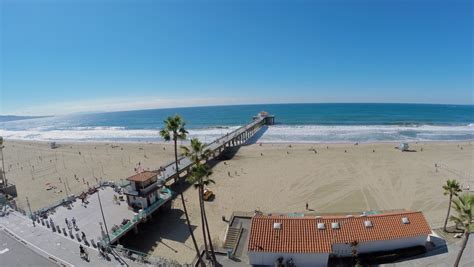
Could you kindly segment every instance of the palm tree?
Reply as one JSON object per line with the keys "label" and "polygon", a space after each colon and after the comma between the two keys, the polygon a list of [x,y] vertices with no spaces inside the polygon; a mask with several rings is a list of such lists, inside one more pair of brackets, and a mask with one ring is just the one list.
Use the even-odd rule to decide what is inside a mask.
{"label": "palm tree", "polygon": [[448,220],[450,213],[451,205],[453,196],[457,196],[460,191],[461,193],[461,189],[458,181],[454,180],[456,179],[450,180],[448,179],[445,185],[443,185],[444,193],[444,195],[448,195],[449,193],[449,204],[447,214],[444,225],[443,229],[446,233],[447,229],[447,226]]}
{"label": "palm tree", "polygon": [[[202,214],[204,218],[204,221],[208,238],[211,251],[211,253],[214,263],[217,264],[217,260],[216,258],[214,249],[210,233],[209,226],[206,213],[204,202],[204,200],[203,199],[201,203],[202,207]],[[201,179],[201,184],[202,182],[201,188],[202,194],[200,195],[204,195],[204,187],[207,186],[212,183],[214,184],[215,182],[211,179],[209,177],[209,173]]]}
{"label": "palm tree", "polygon": [[204,187],[212,183],[216,183],[211,179],[209,177],[209,170],[207,165],[201,163],[202,160],[208,158],[210,154],[210,150],[205,148],[204,144],[203,144],[196,138],[192,138],[190,148],[183,146],[181,147],[184,155],[185,155],[193,160],[194,166],[191,170],[191,174],[187,178],[188,182],[193,183],[198,190],[199,196],[199,200],[201,212],[201,221],[203,229],[203,237],[205,245],[206,254],[209,259],[207,242],[209,242],[209,245],[211,252],[213,262],[216,263],[217,262],[213,246],[208,223],[205,208],[203,196],[204,194]]}
{"label": "palm tree", "polygon": [[[164,122],[164,128],[160,132],[160,136],[166,141],[173,140],[174,144],[175,166],[176,174],[175,181],[179,180],[179,169],[178,158],[177,141],[186,139],[187,133],[188,133],[185,128],[185,123],[179,115],[175,115],[174,117],[168,117]],[[183,182],[179,181],[180,191],[179,192],[188,228],[190,234],[201,266],[205,266],[200,254],[199,250],[194,234],[192,230],[190,221],[185,202],[183,194],[183,188],[182,183]]]}
{"label": "palm tree", "polygon": [[[198,196],[201,214],[201,219],[203,239],[204,241],[205,251],[207,259],[211,259],[215,262],[214,254],[212,258],[210,257],[208,244],[210,243],[212,244],[211,238],[209,234],[208,228],[206,228],[206,224],[207,220],[205,214],[203,194],[204,196],[204,185],[209,183],[209,181],[204,182],[203,178],[208,176],[209,170],[208,172],[208,167],[204,164],[198,162],[198,164],[194,165],[191,170],[190,174],[188,175],[187,180],[189,183],[193,183],[195,188],[198,189]],[[212,254],[214,252],[212,247]],[[211,181],[213,180],[208,179]],[[207,236],[206,234],[207,231]]]}
{"label": "palm tree", "polygon": [[193,162],[195,164],[199,164],[203,159],[207,159],[211,153],[210,150],[205,148],[204,144],[200,142],[198,138],[192,138],[190,144],[190,148],[189,148],[185,146],[181,146],[182,152],[185,156],[189,157]]}
{"label": "palm tree", "polygon": [[464,250],[466,247],[469,237],[470,233],[474,230],[473,218],[474,210],[474,194],[465,193],[461,195],[456,199],[452,201],[454,205],[454,209],[458,215],[454,216],[450,216],[450,220],[454,222],[463,229],[464,233],[464,239],[462,245],[455,262],[454,266],[456,267],[458,266]]}

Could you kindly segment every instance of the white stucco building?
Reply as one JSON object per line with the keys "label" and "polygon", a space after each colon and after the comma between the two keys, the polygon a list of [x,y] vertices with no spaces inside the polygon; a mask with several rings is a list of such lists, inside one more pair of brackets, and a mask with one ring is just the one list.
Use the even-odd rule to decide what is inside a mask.
{"label": "white stucco building", "polygon": [[248,249],[249,263],[253,265],[263,265],[273,266],[280,257],[285,262],[291,259],[297,267],[312,266],[327,266],[329,257],[347,257],[352,255],[351,243],[357,241],[357,250],[358,254],[392,250],[417,246],[424,246],[431,231],[429,225],[421,212],[402,211],[372,215],[326,216],[322,217],[318,216],[293,217],[283,216],[256,216],[252,218]]}
{"label": "white stucco building", "polygon": [[152,207],[156,206],[158,202],[161,203],[165,202],[171,197],[171,193],[169,190],[162,188],[163,182],[160,180],[158,180],[158,172],[149,171],[144,171],[127,178],[130,184],[124,192],[127,197],[127,202],[130,207],[135,210],[148,210]]}

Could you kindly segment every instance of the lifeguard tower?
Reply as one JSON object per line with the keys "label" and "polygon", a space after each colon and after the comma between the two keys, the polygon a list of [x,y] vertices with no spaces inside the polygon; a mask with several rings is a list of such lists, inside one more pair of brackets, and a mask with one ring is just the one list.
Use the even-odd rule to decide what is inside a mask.
{"label": "lifeguard tower", "polygon": [[164,185],[164,181],[158,178],[159,171],[144,171],[127,178],[130,184],[124,191],[124,193],[127,197],[127,202],[130,208],[136,211],[144,211],[147,215],[151,215],[157,209],[164,204],[168,202],[172,195],[171,191],[163,186]]}

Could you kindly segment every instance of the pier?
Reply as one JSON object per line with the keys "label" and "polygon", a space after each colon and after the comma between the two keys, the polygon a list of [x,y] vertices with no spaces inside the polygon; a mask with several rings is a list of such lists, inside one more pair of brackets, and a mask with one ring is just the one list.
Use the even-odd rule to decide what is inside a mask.
{"label": "pier", "polygon": [[[67,205],[59,205],[34,213],[24,211],[14,206],[16,210],[12,209],[0,216],[0,230],[4,230],[17,240],[22,240],[36,252],[63,266],[71,266],[82,265],[82,260],[77,253],[77,247],[81,244],[91,251],[90,263],[94,265],[113,266],[132,262],[127,258],[123,258],[112,249],[112,261],[105,261],[98,256],[99,246],[117,248],[111,245],[119,242],[120,238],[131,230],[138,231],[138,225],[152,218],[153,214],[159,210],[168,209],[175,194],[165,185],[167,182],[174,183],[176,177],[175,162],[173,161],[157,170],[142,172],[128,178],[131,183],[124,187],[119,187],[112,183],[102,182],[96,187],[91,188],[87,196],[81,204],[77,200],[72,206],[71,198],[62,201],[61,204],[68,203]],[[263,112],[252,118],[251,122],[220,137],[212,142],[205,144],[205,148],[211,151],[211,158],[216,158],[227,149],[245,144],[251,138],[265,125],[272,125],[275,117]],[[171,267],[174,263],[165,259],[135,252],[130,256],[131,251],[121,247],[120,250],[130,257],[137,257],[157,265],[164,264]],[[189,158],[181,156],[178,161],[180,177],[184,179],[194,164]],[[145,204],[138,207],[131,206],[128,197],[133,198],[133,202],[144,201]],[[121,193],[117,198],[116,193],[120,192],[122,188],[127,200],[121,199]],[[60,243],[62,249],[57,250]],[[74,223],[67,223],[72,221],[74,217]]]}
{"label": "pier", "polygon": [[[205,149],[209,149],[212,158],[217,158],[227,147],[233,147],[245,144],[245,142],[254,136],[260,129],[263,125],[273,125],[275,121],[275,117],[265,112],[262,112],[253,117],[253,121],[217,139],[210,143],[206,144]],[[176,178],[175,161],[163,166],[160,179],[161,179],[166,183],[172,179]],[[180,174],[185,171],[189,171],[194,163],[187,157],[182,156],[178,158],[178,165]]]}
{"label": "pier", "polygon": [[[113,230],[109,233],[110,241],[109,243],[113,243],[132,229],[138,231],[137,227],[140,222],[148,220],[158,210],[163,207],[169,206],[173,194],[174,193],[163,185],[170,181],[174,182],[177,175],[175,167],[175,160],[157,170],[149,172],[150,179],[153,179],[153,182],[147,184],[145,188],[139,189],[137,185],[128,185],[125,189],[125,195],[134,196],[134,198],[140,198],[139,191],[144,195],[153,191],[157,191],[158,195],[154,202],[142,209],[129,220],[129,222]],[[262,126],[274,124],[274,116],[270,116],[266,112],[262,112],[254,117],[251,122],[205,145],[205,149],[209,149],[212,159],[217,157],[228,148],[242,145],[256,134]],[[194,163],[188,157],[182,156],[178,158],[179,175],[185,171],[187,176]],[[130,176],[127,180],[134,180]],[[101,241],[105,243],[104,236]],[[146,198],[142,198],[146,203]],[[140,177],[139,181],[143,182]]]}

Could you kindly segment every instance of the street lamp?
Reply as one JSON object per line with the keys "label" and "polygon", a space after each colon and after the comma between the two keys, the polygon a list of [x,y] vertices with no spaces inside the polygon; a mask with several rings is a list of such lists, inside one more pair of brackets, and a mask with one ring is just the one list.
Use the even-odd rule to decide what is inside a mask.
{"label": "street lamp", "polygon": [[[97,190],[97,192],[99,203],[101,213],[103,221],[103,222],[105,229],[107,239],[107,243],[106,246],[108,247],[110,244],[110,237],[108,231],[106,222],[105,217],[104,215],[102,206],[99,192],[100,190],[100,186]],[[100,223],[101,227],[101,231],[103,231],[102,227],[102,223]]]}
{"label": "street lamp", "polygon": [[0,174],[2,183],[2,187],[6,188],[8,186],[7,182],[8,182],[5,174],[4,159],[3,151],[4,145],[4,141],[3,137],[0,136],[0,151],[2,163],[2,168]]}
{"label": "street lamp", "polygon": [[36,219],[31,210],[31,209],[28,197],[26,197],[27,204],[30,214],[34,228],[35,226],[36,228],[35,223],[35,219]]}

